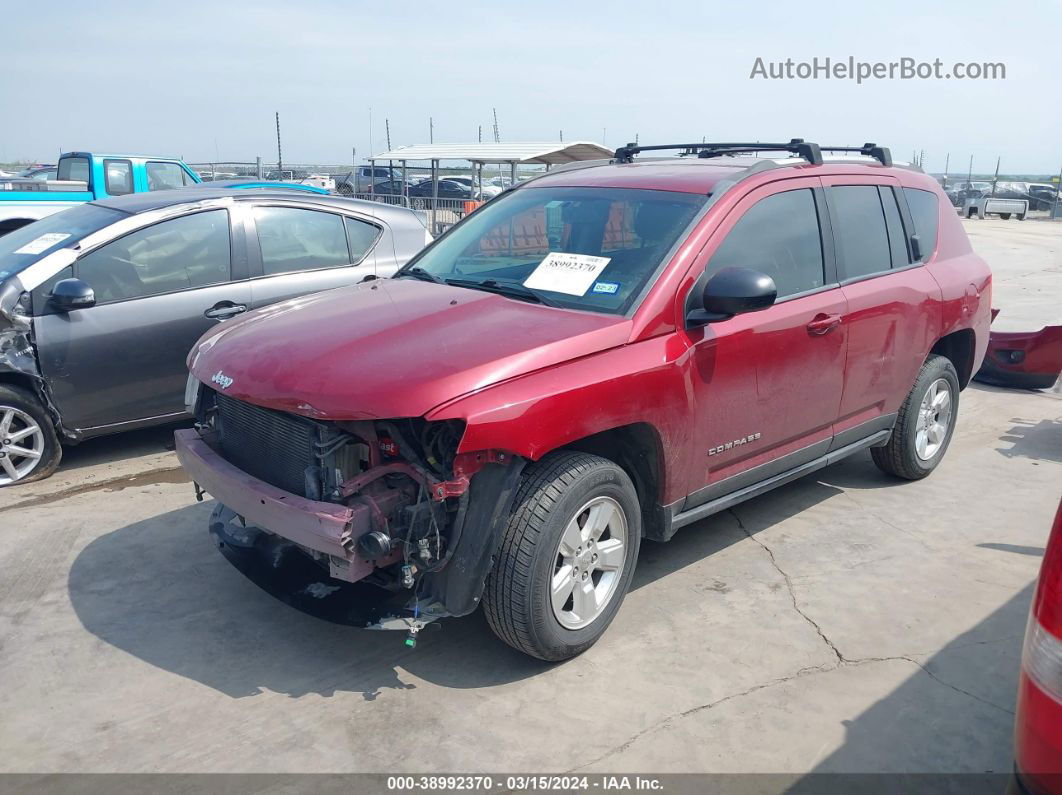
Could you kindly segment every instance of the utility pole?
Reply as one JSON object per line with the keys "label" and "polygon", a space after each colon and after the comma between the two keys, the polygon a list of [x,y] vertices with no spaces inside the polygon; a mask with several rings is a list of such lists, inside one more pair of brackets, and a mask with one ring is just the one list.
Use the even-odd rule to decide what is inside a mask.
{"label": "utility pole", "polygon": [[992,188],[991,195],[994,197],[996,193],[1001,157],[997,155],[997,164],[995,170],[994,177],[992,183]]}
{"label": "utility pole", "polygon": [[950,152],[946,156],[946,160],[944,172],[943,186],[947,188],[949,170],[950,160]]}
{"label": "utility pole", "polygon": [[563,143],[564,139],[563,134],[563,129],[559,130],[559,141]]}
{"label": "utility pole", "polygon": [[390,151],[391,149],[391,143],[389,127],[389,119],[385,117],[385,128],[386,136],[387,150]]}
{"label": "utility pole", "polygon": [[372,113],[372,106],[369,106],[369,149],[370,159],[374,152],[373,141],[372,132],[373,134]]}
{"label": "utility pole", "polygon": [[433,117],[429,117],[429,143],[433,143],[433,129],[434,131]]}
{"label": "utility pole", "polygon": [[482,125],[478,125],[478,142],[482,144]]}
{"label": "utility pole", "polygon": [[352,165],[356,166],[357,165],[356,156],[356,147],[352,147]]}
{"label": "utility pole", "polygon": [[500,143],[500,134],[497,115],[496,108],[492,108],[493,116],[493,125],[494,143]]}
{"label": "utility pole", "polygon": [[602,134],[602,146],[606,145],[607,139],[607,127],[603,127]]}
{"label": "utility pole", "polygon": [[967,187],[969,188],[972,181],[972,173],[973,155],[970,156],[968,175]]}
{"label": "utility pole", "polygon": [[279,113],[277,110],[275,114],[278,155],[278,179],[283,180],[282,161],[281,135],[279,117]]}

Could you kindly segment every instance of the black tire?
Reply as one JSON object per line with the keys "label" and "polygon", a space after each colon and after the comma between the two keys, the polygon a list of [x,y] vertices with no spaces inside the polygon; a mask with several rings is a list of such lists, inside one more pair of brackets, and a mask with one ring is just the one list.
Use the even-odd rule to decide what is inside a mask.
{"label": "black tire", "polygon": [[999,217],[1003,220],[1009,220],[1011,217],[1011,213],[1000,213]]}
{"label": "black tire", "polygon": [[[20,387],[0,383],[0,424],[4,421],[8,408],[29,416],[40,430],[42,441],[41,454],[35,465],[27,474],[10,483],[10,476],[4,468],[0,467],[0,488],[43,479],[54,473],[62,457],[62,448],[51,416],[33,393]],[[0,437],[0,454],[7,458],[6,448],[10,448],[9,440]],[[20,440],[12,444],[21,448]],[[11,461],[18,460],[12,456]]]}
{"label": "black tire", "polygon": [[[633,576],[641,537],[641,513],[635,487],[624,470],[608,459],[580,452],[556,452],[528,466],[523,475],[495,563],[486,583],[483,602],[488,623],[496,636],[516,649],[544,661],[560,661],[581,654],[601,637],[620,608]],[[599,612],[587,625],[572,629],[563,625],[551,602],[551,583],[559,566],[561,539],[570,522],[583,515],[580,508],[599,498],[621,509],[626,526],[621,568],[615,575],[615,583]],[[590,580],[590,587],[601,580]]]}
{"label": "black tire", "polygon": [[[922,367],[911,390],[900,409],[891,438],[886,445],[871,450],[874,463],[886,473],[908,480],[917,480],[925,477],[936,468],[946,452],[955,429],[959,404],[959,386],[957,374],[950,360],[942,356],[930,355]],[[950,390],[950,411],[945,434],[937,449],[925,459],[919,454],[917,441],[920,424],[922,403],[929,389],[940,380],[945,380]]]}

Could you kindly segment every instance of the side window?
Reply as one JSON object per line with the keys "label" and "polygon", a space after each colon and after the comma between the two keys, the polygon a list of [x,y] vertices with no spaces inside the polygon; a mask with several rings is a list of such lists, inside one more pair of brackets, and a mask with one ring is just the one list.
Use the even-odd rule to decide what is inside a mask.
{"label": "side window", "polygon": [[212,210],[161,222],[129,234],[86,255],[77,262],[77,276],[92,286],[98,303],[143,297],[226,282],[230,279],[230,252],[228,211]]}
{"label": "side window", "polygon": [[887,226],[892,268],[905,268],[910,262],[905,233],[894,190],[890,187],[879,186],[879,194],[884,210]]}
{"label": "side window", "polygon": [[273,275],[298,271],[350,265],[350,257],[342,217],[337,214],[297,208],[260,206],[253,209],[261,251],[264,275]]}
{"label": "side window", "polygon": [[79,181],[88,183],[90,180],[90,170],[88,158],[78,157],[67,157],[61,159],[57,168],[57,179],[62,180]]}
{"label": "side window", "polygon": [[827,189],[833,214],[833,229],[840,271],[843,279],[856,278],[890,270],[892,266],[888,237],[882,203],[876,186],[838,186]]}
{"label": "side window", "polygon": [[175,189],[183,187],[190,183],[190,179],[182,167],[176,163],[148,162],[146,166],[146,171],[149,191]]}
{"label": "side window", "polygon": [[128,194],[133,192],[133,186],[132,163],[127,160],[104,160],[105,188],[108,194],[115,196]]}
{"label": "side window", "polygon": [[353,262],[360,262],[371,250],[380,234],[380,229],[372,224],[347,217],[344,220],[351,258]]}
{"label": "side window", "polygon": [[920,246],[923,258],[928,258],[936,249],[938,230],[938,197],[933,192],[910,188],[903,188],[914,224],[915,232],[919,237]]}
{"label": "side window", "polygon": [[713,255],[707,267],[711,273],[727,267],[744,267],[761,271],[774,279],[780,298],[818,288],[824,286],[824,268],[818,216],[812,191],[807,188],[775,194],[762,199],[745,212]]}

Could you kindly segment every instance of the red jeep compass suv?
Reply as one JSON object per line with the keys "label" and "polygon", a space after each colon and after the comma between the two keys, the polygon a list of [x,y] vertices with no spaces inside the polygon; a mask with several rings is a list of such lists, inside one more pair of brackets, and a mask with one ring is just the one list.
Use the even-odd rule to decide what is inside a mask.
{"label": "red jeep compass suv", "polygon": [[[428,619],[471,613],[482,600],[492,630],[511,646],[548,661],[572,657],[595,643],[613,619],[631,582],[641,537],[666,541],[678,529],[868,447],[880,469],[902,479],[924,478],[941,462],[955,427],[960,392],[982,361],[989,335],[991,277],[937,183],[919,171],[893,165],[888,150],[871,144],[824,160],[823,147],[796,139],[784,144],[717,144],[620,148],[611,161],[565,166],[523,184],[480,207],[415,257],[395,277],[276,304],[222,325],[202,338],[190,355],[189,407],[198,418],[197,429],[177,432],[177,454],[198,488],[219,500],[209,526],[221,545],[302,553],[339,581],[372,583],[408,603],[409,613],[385,623],[416,630]],[[678,157],[635,158],[643,150],[681,149]],[[781,159],[745,155],[777,150]]]}

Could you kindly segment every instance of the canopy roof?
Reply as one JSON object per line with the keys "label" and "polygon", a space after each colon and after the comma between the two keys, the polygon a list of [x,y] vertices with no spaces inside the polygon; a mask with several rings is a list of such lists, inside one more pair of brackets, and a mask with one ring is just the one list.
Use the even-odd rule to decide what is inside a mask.
{"label": "canopy roof", "polygon": [[460,160],[481,163],[520,163],[556,165],[578,161],[608,159],[613,155],[613,151],[597,143],[577,141],[568,143],[557,142],[473,143],[410,145],[376,155],[369,160],[421,161],[442,160]]}

